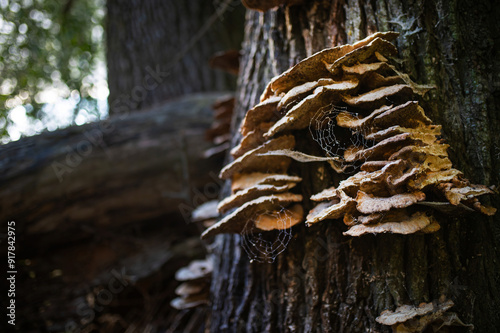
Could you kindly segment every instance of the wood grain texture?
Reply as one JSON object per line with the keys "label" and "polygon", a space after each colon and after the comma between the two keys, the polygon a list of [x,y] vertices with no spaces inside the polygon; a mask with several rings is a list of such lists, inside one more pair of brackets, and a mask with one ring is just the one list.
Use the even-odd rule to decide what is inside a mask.
{"label": "wood grain texture", "polygon": [[[345,228],[340,221],[330,221],[308,228],[300,226],[293,229],[294,238],[273,264],[251,263],[240,244],[240,236],[225,235],[216,238],[211,331],[217,332],[391,332],[391,328],[382,326],[374,320],[382,311],[402,305],[433,301],[444,294],[456,304],[450,311],[456,312],[464,322],[473,324],[477,332],[498,332],[500,325],[500,317],[496,309],[500,306],[499,254],[500,232],[500,215],[491,218],[475,215],[456,217],[436,214],[443,229],[434,234],[405,236],[393,235],[365,236],[355,240],[341,235]],[[377,30],[394,30],[402,33],[397,43],[404,70],[418,83],[436,85],[437,89],[429,93],[422,103],[427,114],[435,123],[443,125],[444,137],[450,145],[450,159],[472,182],[491,185],[500,183],[500,138],[497,133],[500,124],[497,107],[500,94],[500,75],[499,46],[494,43],[500,36],[500,27],[494,23],[500,9],[497,3],[470,1],[408,1],[404,0],[340,1],[310,1],[306,5],[288,8],[284,7],[263,13],[247,12],[238,95],[239,103],[233,126],[235,130],[248,109],[255,105],[269,80],[310,54],[328,46],[354,42]],[[323,164],[316,163],[295,167],[303,179],[300,189],[304,198],[338,181]],[[305,131],[298,134],[297,150],[315,146]],[[499,209],[498,195],[489,202]],[[235,132],[233,147],[240,139]]]}

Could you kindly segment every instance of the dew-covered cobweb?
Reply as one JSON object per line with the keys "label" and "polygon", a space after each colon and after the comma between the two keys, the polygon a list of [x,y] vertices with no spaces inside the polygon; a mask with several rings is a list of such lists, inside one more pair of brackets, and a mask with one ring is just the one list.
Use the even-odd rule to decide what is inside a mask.
{"label": "dew-covered cobweb", "polygon": [[[371,140],[365,139],[363,134],[368,133],[368,128],[362,128],[358,131],[354,131],[338,126],[336,120],[337,115],[342,112],[349,112],[348,108],[344,106],[341,107],[330,104],[319,109],[311,119],[309,129],[312,137],[320,146],[328,157],[337,157],[341,167],[345,168],[343,172],[348,174],[358,171],[359,164],[346,162],[344,159],[344,152],[352,146],[359,147],[370,147],[375,143]],[[360,114],[353,113],[357,118]]]}
{"label": "dew-covered cobweb", "polygon": [[291,218],[286,213],[286,208],[281,207],[273,211],[263,211],[256,215],[265,214],[275,217],[281,230],[263,231],[258,230],[255,225],[254,219],[250,219],[247,221],[241,236],[241,244],[252,262],[265,262],[267,263],[274,262],[277,256],[284,251],[292,238]]}

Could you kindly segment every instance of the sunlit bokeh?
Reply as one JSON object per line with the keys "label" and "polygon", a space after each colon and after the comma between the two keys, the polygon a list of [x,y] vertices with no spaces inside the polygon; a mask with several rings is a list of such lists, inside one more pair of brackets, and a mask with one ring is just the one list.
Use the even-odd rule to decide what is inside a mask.
{"label": "sunlit bokeh", "polygon": [[72,125],[79,125],[107,117],[107,98],[108,94],[104,48],[104,30],[102,25],[105,14],[105,4],[103,0],[59,1],[37,0],[0,0],[0,142],[5,143],[16,140],[23,136],[35,135],[45,130],[50,131]]}

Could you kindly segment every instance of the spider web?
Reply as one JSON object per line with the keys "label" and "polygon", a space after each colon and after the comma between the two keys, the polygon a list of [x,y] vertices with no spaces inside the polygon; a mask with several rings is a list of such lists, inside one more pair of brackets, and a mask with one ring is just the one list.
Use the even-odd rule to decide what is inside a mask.
{"label": "spider web", "polygon": [[[344,161],[344,152],[352,146],[364,148],[373,146],[374,141],[365,139],[364,134],[368,132],[368,127],[364,127],[357,131],[341,127],[337,125],[336,118],[339,113],[349,111],[346,106],[341,107],[330,104],[319,109],[311,119],[309,129],[312,137],[321,147],[328,157],[338,157],[342,168],[345,168],[344,172],[349,174],[357,171],[362,163],[352,163]],[[359,113],[352,113],[354,116],[358,117]],[[367,161],[365,156],[364,161]]]}
{"label": "spider web", "polygon": [[250,259],[251,262],[263,262],[270,263],[274,262],[277,256],[284,251],[292,238],[291,217],[286,214],[287,209],[281,206],[279,209],[272,211],[263,211],[256,215],[266,214],[275,217],[281,230],[266,231],[262,231],[256,228],[254,219],[249,219],[246,223],[241,236],[241,244]]}

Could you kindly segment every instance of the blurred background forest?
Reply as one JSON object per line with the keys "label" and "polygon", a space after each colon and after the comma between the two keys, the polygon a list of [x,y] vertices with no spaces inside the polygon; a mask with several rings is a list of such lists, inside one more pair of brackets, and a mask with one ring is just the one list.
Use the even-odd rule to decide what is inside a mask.
{"label": "blurred background forest", "polygon": [[[206,251],[199,238],[200,226],[191,223],[191,213],[196,206],[219,195],[220,184],[216,176],[221,166],[227,142],[213,142],[213,138],[229,130],[227,121],[218,125],[214,121],[214,106],[224,109],[230,103],[236,84],[238,53],[243,36],[244,10],[240,1],[80,0],[0,0],[0,31],[0,154],[0,215],[2,221],[16,220],[17,316],[15,332],[153,332],[196,331],[203,330],[206,308],[179,310],[169,305],[179,284],[174,277],[176,271],[194,259],[204,259]],[[7,235],[2,234],[3,248]]]}
{"label": "blurred background forest", "polygon": [[101,0],[83,1],[13,1],[5,0],[0,3],[1,12],[0,23],[0,69],[2,80],[0,87],[0,123],[2,131],[2,141],[17,140],[20,136],[37,134],[45,129],[54,130],[60,127],[97,120],[107,115],[106,100],[107,94],[104,33],[105,2]]}

